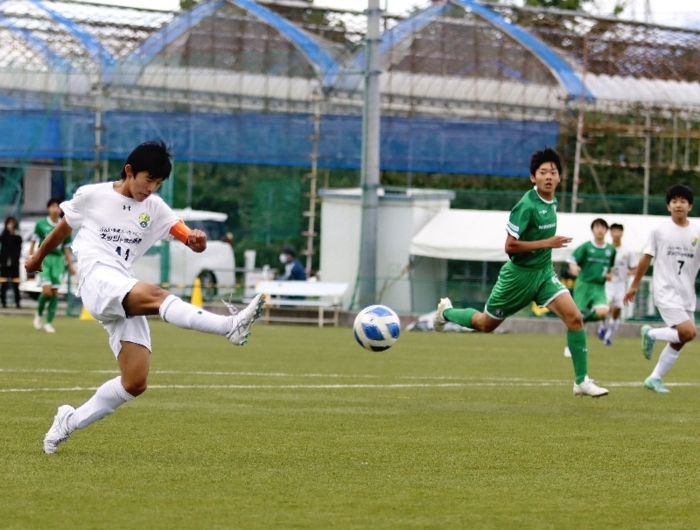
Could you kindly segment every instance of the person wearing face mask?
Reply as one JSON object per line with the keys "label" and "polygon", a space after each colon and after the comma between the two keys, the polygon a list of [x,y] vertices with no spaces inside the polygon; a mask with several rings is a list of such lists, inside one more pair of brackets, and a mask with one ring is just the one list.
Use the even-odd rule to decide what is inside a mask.
{"label": "person wearing face mask", "polygon": [[300,261],[296,257],[296,251],[290,247],[284,247],[279,257],[280,261],[284,268],[284,269],[277,278],[277,280],[284,281],[290,280],[295,281],[303,281],[307,280],[307,275],[305,270]]}

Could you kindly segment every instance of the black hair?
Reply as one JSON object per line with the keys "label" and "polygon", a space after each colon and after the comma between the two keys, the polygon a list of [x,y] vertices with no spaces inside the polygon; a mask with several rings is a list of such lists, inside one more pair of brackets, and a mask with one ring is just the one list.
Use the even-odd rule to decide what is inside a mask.
{"label": "black hair", "polygon": [[4,228],[5,232],[8,228],[8,224],[11,222],[9,221],[13,221],[16,228],[19,228],[19,224],[14,216],[9,216],[5,219]]}
{"label": "black hair", "polygon": [[624,230],[624,228],[622,224],[614,223],[609,227],[611,231],[614,229]]}
{"label": "black hair", "polygon": [[535,151],[531,157],[530,164],[530,175],[534,176],[538,168],[543,164],[549,162],[554,163],[560,175],[562,172],[562,165],[560,156],[554,148],[546,147],[542,150]]}
{"label": "black hair", "polygon": [[285,254],[292,256],[294,258],[296,258],[296,252],[294,248],[287,246],[282,249],[282,253]]}
{"label": "black hair", "polygon": [[49,199],[46,205],[46,208],[49,208],[52,204],[56,204],[60,206],[61,202],[62,202],[60,198],[56,197],[53,197]]}
{"label": "black hair", "polygon": [[[131,165],[133,175],[146,170],[152,177],[162,179],[168,178],[172,169],[172,153],[170,148],[162,141],[151,141],[145,142],[137,146],[128,156],[125,165]],[[125,179],[127,175],[124,167],[121,172],[121,178]]]}
{"label": "black hair", "polygon": [[591,230],[593,229],[595,225],[601,225],[608,229],[608,224],[604,219],[600,218],[597,218],[592,221],[591,226]]}
{"label": "black hair", "polygon": [[666,195],[666,202],[667,206],[674,198],[682,198],[687,200],[690,205],[693,205],[694,196],[693,192],[688,186],[680,184],[676,184],[669,189]]}

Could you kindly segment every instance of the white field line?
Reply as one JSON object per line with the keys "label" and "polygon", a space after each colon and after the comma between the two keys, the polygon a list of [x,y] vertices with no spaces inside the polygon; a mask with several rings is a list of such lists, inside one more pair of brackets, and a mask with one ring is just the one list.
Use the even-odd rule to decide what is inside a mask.
{"label": "white field line", "polygon": [[[150,370],[149,375],[217,376],[276,378],[324,378],[335,379],[339,378],[358,379],[389,379],[427,381],[460,381],[467,382],[467,386],[473,386],[478,383],[482,386],[555,386],[572,384],[572,380],[564,379],[541,379],[506,377],[474,376],[446,376],[436,375],[414,376],[363,374],[314,373],[243,372],[235,371],[189,371],[167,370]],[[81,374],[96,374],[119,375],[119,370],[81,370],[59,369],[0,369],[0,373],[18,373]],[[606,382],[605,386],[634,386],[641,385],[643,381],[622,381],[618,382]],[[663,383],[667,386],[699,386],[700,382]],[[156,388],[155,384],[148,388]],[[304,388],[305,386],[295,387],[293,388]]]}
{"label": "white field line", "polygon": [[[508,386],[525,387],[558,387],[571,385],[570,381],[551,381],[533,380],[529,382],[520,380],[518,381],[484,382],[419,384],[421,383],[391,384],[352,384],[286,385],[243,385],[239,384],[223,385],[149,385],[149,390],[154,389],[209,389],[260,390],[277,389],[307,390],[326,389],[336,390],[345,389],[395,389],[418,388],[459,388],[482,387],[504,387]],[[56,392],[66,392],[96,390],[96,385],[86,387],[38,388],[18,388],[0,389],[0,393]],[[642,383],[638,381],[627,381],[606,383],[605,387],[641,387]],[[688,382],[666,383],[667,386],[680,387],[693,387],[700,386],[700,383]]]}

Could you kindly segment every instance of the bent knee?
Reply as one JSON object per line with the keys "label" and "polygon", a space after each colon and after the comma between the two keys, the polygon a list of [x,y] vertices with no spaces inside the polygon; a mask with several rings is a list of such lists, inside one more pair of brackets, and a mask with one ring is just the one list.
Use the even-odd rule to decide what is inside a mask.
{"label": "bent knee", "polygon": [[582,313],[578,312],[572,314],[568,315],[563,319],[565,324],[569,330],[576,331],[583,329],[584,325]]}
{"label": "bent knee", "polygon": [[130,381],[124,382],[122,378],[122,384],[125,391],[134,397],[138,396],[144,393],[147,389],[147,383],[146,379],[140,380]]}
{"label": "bent knee", "polygon": [[679,330],[679,338],[682,343],[686,343],[691,341],[696,338],[697,333],[695,328],[690,328],[688,329]]}

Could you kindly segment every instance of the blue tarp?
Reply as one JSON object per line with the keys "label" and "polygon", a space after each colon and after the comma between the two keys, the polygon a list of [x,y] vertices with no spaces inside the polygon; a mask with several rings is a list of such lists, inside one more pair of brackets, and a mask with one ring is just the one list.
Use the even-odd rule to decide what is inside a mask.
{"label": "blue tarp", "polygon": [[[313,122],[309,114],[240,112],[229,114],[132,112],[105,112],[103,140],[105,147],[103,157],[122,161],[139,142],[160,138],[172,145],[176,161],[188,160],[227,163],[290,166],[309,166],[312,149]],[[557,122],[474,119],[448,120],[421,118],[382,117],[381,126],[381,168],[387,170],[514,176],[527,176],[529,157],[534,150],[557,145],[559,126]],[[0,110],[0,159],[83,158],[94,158],[94,113],[87,111],[60,111]],[[359,169],[361,161],[361,116],[323,115],[321,123],[319,167]]]}

